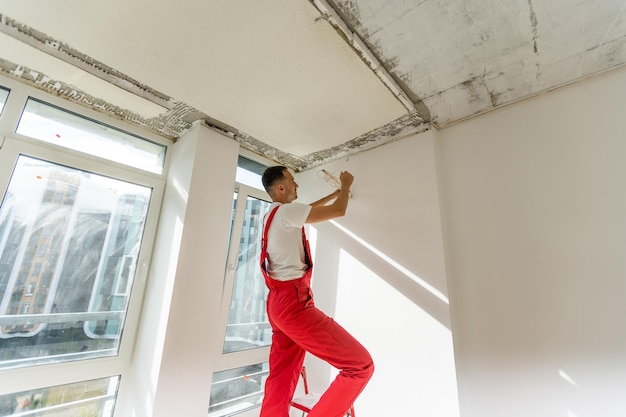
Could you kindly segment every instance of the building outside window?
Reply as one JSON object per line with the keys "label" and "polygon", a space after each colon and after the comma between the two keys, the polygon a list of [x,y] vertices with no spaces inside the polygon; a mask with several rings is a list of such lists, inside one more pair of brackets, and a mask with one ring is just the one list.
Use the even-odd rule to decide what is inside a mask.
{"label": "building outside window", "polygon": [[[20,155],[16,164],[5,199],[0,208],[0,241],[11,241],[12,245],[0,244],[0,257],[14,261],[1,263],[5,278],[0,284],[4,291],[0,300],[0,312],[6,324],[0,327],[0,366],[29,365],[50,360],[51,355],[61,362],[74,357],[68,354],[82,352],[93,352],[100,356],[116,355],[129,294],[116,292],[121,278],[127,291],[129,277],[123,275],[136,263],[151,193],[150,189],[42,160]],[[40,274],[34,274],[30,253],[44,259]],[[38,304],[32,307],[28,301],[33,295],[38,298]],[[51,201],[46,199],[47,195],[62,196]],[[21,346],[19,358],[15,358],[16,346]],[[24,344],[24,338],[33,338],[37,341]],[[19,315],[36,314],[38,319]]]}
{"label": "building outside window", "polygon": [[119,381],[119,377],[111,377],[77,383],[19,392],[8,395],[0,396],[0,416],[42,416],[59,417],[63,416],[84,417],[109,417],[113,415],[116,394]]}

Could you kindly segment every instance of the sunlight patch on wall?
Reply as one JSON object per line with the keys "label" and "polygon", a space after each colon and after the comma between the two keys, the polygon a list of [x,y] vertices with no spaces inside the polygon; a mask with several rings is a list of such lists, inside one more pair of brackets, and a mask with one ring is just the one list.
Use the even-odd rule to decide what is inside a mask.
{"label": "sunlight patch on wall", "polygon": [[449,305],[449,301],[446,295],[418,276],[367,242],[359,237],[355,234],[332,219],[330,222],[339,229],[348,235],[383,260],[403,274],[410,278],[440,300]]}
{"label": "sunlight patch on wall", "polygon": [[580,388],[580,385],[572,378],[562,369],[559,369],[559,374],[565,381],[569,383],[573,386],[577,388]]}
{"label": "sunlight patch on wall", "polygon": [[[370,415],[402,415],[411,409],[411,414],[437,416],[458,416],[458,408],[454,359],[451,331],[427,311],[404,296],[347,250],[339,248],[337,299],[335,317],[338,323],[343,326],[365,346],[373,357],[376,369],[374,376],[357,401],[355,408],[365,410]],[[398,381],[390,392],[391,381]],[[386,402],[379,401],[384,395]]]}

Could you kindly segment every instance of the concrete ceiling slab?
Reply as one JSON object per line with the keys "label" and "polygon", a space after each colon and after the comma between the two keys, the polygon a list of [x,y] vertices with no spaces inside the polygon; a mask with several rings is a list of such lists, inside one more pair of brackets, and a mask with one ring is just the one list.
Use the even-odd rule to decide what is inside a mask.
{"label": "concrete ceiling slab", "polygon": [[463,0],[425,0],[409,2],[404,0],[335,0],[331,1],[342,16],[377,54],[390,73],[396,77],[415,95],[421,97],[429,109],[439,127],[580,79],[626,63],[626,3],[622,0]]}

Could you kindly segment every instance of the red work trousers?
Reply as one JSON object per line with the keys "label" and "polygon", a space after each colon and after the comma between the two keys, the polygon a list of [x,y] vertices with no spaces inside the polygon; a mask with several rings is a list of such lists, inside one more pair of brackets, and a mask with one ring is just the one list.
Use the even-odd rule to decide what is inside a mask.
{"label": "red work trousers", "polygon": [[342,417],[361,392],[373,374],[374,366],[370,354],[357,340],[331,318],[315,307],[310,285],[311,270],[304,277],[289,281],[281,281],[265,278],[269,289],[267,304],[268,317],[273,330],[272,342],[269,359],[270,371],[265,386],[265,394],[262,405],[260,417],[288,417],[290,405],[299,378],[305,355],[307,351],[337,368],[340,372],[308,416],[313,417]]}

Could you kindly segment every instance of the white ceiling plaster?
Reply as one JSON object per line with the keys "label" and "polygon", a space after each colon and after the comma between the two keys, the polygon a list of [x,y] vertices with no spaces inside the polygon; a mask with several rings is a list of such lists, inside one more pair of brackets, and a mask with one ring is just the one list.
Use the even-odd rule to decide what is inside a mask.
{"label": "white ceiling plaster", "polygon": [[3,13],[73,47],[81,52],[211,116],[285,152],[301,156],[340,144],[400,117],[408,112],[346,43],[331,25],[320,17],[320,13],[307,1],[280,0],[264,1],[129,1],[86,2],[79,0],[48,1],[33,6],[33,2],[8,2],[2,8]]}
{"label": "white ceiling plaster", "polygon": [[46,76],[56,80],[62,80],[66,83],[92,96],[111,103],[124,103],[125,108],[134,112],[145,118],[155,117],[165,112],[165,108],[113,85],[80,69],[0,32],[0,49],[2,58],[17,63],[17,62],[33,71],[40,71],[45,72]]}

